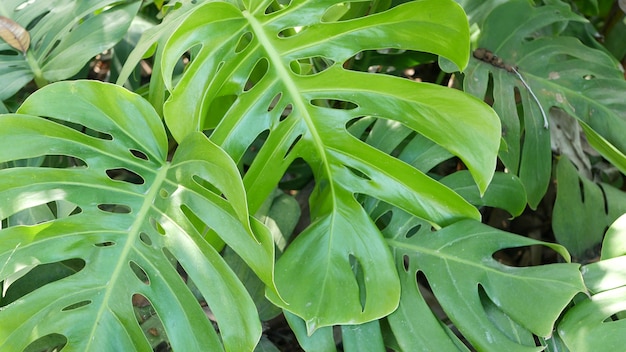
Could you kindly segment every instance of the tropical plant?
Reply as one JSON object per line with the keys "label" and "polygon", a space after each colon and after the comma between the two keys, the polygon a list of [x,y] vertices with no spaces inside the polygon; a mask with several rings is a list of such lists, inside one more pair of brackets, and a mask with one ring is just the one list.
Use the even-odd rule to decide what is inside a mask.
{"label": "tropical plant", "polygon": [[[0,260],[0,350],[150,350],[166,344],[175,350],[277,350],[262,334],[264,324],[282,313],[304,350],[380,350],[498,350],[531,351],[591,346],[594,336],[572,323],[590,311],[607,319],[601,308],[612,304],[609,315],[620,315],[621,281],[607,286],[599,277],[617,270],[602,263],[621,263],[619,221],[607,233],[601,262],[583,267],[570,261],[570,251],[578,258],[601,239],[603,230],[623,213],[622,192],[587,180],[592,164],[580,143],[555,132],[556,120],[565,128],[572,115],[600,155],[624,172],[623,120],[615,93],[625,84],[613,56],[572,39],[571,23],[587,21],[560,0],[536,8],[525,0],[473,2],[444,0],[340,2],[332,0],[153,1],[142,8],[160,8],[163,21],[157,26],[136,22],[134,28],[147,28],[118,75],[117,84],[80,80],[53,82],[74,76],[91,57],[121,41],[141,3],[134,1],[105,3],[62,0],[59,6],[12,2],[0,14],[11,19],[8,34],[18,40],[27,30],[36,45],[0,46],[0,75],[19,74],[23,79],[0,98],[6,100],[33,78],[41,87],[21,103],[15,113],[0,115]],[[483,212],[499,208],[515,218],[544,199],[552,174],[551,139],[560,141],[567,154],[559,159],[556,176],[559,181],[554,227],[560,245],[522,236],[481,223]],[[436,62],[462,80],[463,91],[399,77],[402,68]],[[517,268],[501,259],[505,251],[539,246],[559,257],[560,262]],[[587,239],[581,234],[567,235],[567,203],[600,212]],[[121,24],[110,37],[84,37],[85,51],[65,67],[59,58],[76,56],[73,48],[82,45],[80,31],[113,15]],[[127,82],[141,60],[151,60],[150,84],[131,92],[140,82]],[[2,56],[20,62],[22,69],[2,71]],[[67,18],[63,26],[40,32],[53,17]],[[602,337],[615,331],[586,320]],[[476,43],[470,40],[470,25],[481,30]],[[518,13],[533,13],[533,21],[524,23]],[[47,50],[39,36],[54,43]]]}

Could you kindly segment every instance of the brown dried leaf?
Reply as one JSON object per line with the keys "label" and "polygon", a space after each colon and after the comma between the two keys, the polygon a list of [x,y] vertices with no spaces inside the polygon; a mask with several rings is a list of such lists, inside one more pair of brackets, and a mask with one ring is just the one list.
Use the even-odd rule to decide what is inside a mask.
{"label": "brown dried leaf", "polygon": [[0,16],[0,37],[12,47],[19,50],[24,54],[28,50],[30,43],[30,36],[27,30],[19,24],[12,20],[4,16]]}

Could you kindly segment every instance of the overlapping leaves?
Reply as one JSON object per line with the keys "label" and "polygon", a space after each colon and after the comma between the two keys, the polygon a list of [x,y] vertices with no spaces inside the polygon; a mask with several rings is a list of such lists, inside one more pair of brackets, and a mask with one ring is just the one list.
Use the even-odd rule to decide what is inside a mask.
{"label": "overlapping leaves", "polygon": [[[347,126],[366,116],[397,121],[447,149],[466,163],[482,193],[491,179],[499,140],[499,122],[493,111],[481,102],[456,91],[386,76],[347,71],[343,67],[344,62],[365,50],[389,48],[432,52],[447,58],[462,68],[467,62],[468,29],[465,14],[453,1],[413,1],[374,15],[343,19],[341,7],[351,4],[326,1],[293,1],[282,7],[271,1],[245,1],[243,9],[226,2],[206,2],[197,6],[167,39],[160,39],[154,78],[163,79],[171,94],[164,107],[164,117],[174,137],[179,140],[196,130],[211,130],[210,138],[238,161],[258,136],[268,133],[263,146],[247,171],[244,180],[251,210],[258,208],[283,176],[289,165],[297,159],[304,159],[313,171],[317,185],[311,199],[312,223],[287,250],[277,264],[277,286],[289,305],[283,307],[306,319],[310,331],[321,326],[343,323],[359,323],[382,317],[396,309],[400,290],[397,274],[388,249],[376,227],[353,196],[357,193],[367,194],[399,207],[438,226],[466,218],[479,218],[477,210],[456,194],[412,167],[364,143],[347,132]],[[179,59],[189,50],[192,60],[181,77],[174,79],[172,72]],[[356,277],[352,267],[359,267],[364,276],[362,282]],[[274,296],[270,295],[277,304],[284,305]]]}
{"label": "overlapping leaves", "polygon": [[[13,226],[0,230],[0,279],[6,283],[24,268],[71,260],[83,261],[84,267],[75,274],[42,286],[0,309],[0,350],[22,350],[35,339],[53,334],[65,336],[68,348],[74,350],[146,350],[150,348],[133,310],[133,295],[141,295],[151,303],[163,324],[170,343],[177,350],[221,350],[222,346],[231,351],[251,350],[259,339],[261,330],[256,309],[246,290],[215,249],[206,242],[202,232],[210,228],[239,254],[267,285],[272,286],[273,242],[267,229],[248,216],[245,192],[236,166],[226,154],[200,133],[192,133],[179,146],[172,160],[168,163],[166,132],[159,117],[146,101],[120,87],[97,82],[78,81],[52,84],[30,96],[16,114],[0,116],[0,162],[19,164],[21,160],[45,156],[67,160],[66,167],[14,167],[0,170],[0,198],[13,200],[0,203],[0,215],[2,219],[56,202],[72,209],[56,219],[45,219],[40,223]],[[200,304],[179,273],[181,267],[185,272],[184,280],[192,280],[216,318],[220,331],[219,338]]]}
{"label": "overlapping leaves", "polygon": [[[542,110],[549,116],[551,108],[557,108],[588,125],[595,132],[618,150],[626,150],[623,136],[626,131],[625,106],[620,94],[626,89],[626,84],[615,60],[604,52],[587,47],[575,38],[554,35],[570,21],[585,21],[581,17],[572,12],[568,5],[560,3],[533,8],[527,1],[517,0],[508,2],[494,9],[485,21],[477,45],[491,51],[506,63],[517,66],[520,73],[538,99]],[[464,82],[464,90],[476,96],[485,97],[490,75],[493,83],[493,106],[501,118],[506,147],[499,155],[509,170],[519,175],[527,189],[529,204],[534,207],[542,198],[548,185],[551,167],[550,131],[543,128],[542,115],[539,106],[517,75],[479,60],[471,60]],[[518,113],[517,102],[521,102],[522,113]],[[521,96],[520,101],[516,101],[516,91]],[[559,128],[558,124],[551,124],[551,128]],[[518,16],[525,12],[528,16]]]}
{"label": "overlapping leaves", "polygon": [[50,82],[68,78],[79,72],[91,58],[116,44],[125,34],[140,5],[140,1],[96,0],[67,0],[45,1],[4,0],[0,5],[0,15],[7,17],[28,31],[30,38],[30,49],[16,52],[7,42],[0,40],[0,79],[3,83],[0,87],[0,100],[4,100],[12,96],[34,78],[41,85]]}

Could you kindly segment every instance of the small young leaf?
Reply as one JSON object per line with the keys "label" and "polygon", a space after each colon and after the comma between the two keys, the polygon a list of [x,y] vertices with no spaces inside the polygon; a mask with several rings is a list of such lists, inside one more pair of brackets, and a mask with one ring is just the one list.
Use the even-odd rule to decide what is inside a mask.
{"label": "small young leaf", "polygon": [[4,16],[0,16],[0,38],[1,38],[12,47],[19,50],[24,54],[28,50],[30,43],[30,36],[27,30],[19,24],[12,20]]}

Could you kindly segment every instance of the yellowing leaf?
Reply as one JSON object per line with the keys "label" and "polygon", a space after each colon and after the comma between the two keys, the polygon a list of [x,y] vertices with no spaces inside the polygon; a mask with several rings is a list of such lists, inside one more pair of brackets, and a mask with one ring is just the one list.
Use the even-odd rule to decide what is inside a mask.
{"label": "yellowing leaf", "polygon": [[0,16],[0,37],[12,47],[19,50],[24,53],[28,50],[30,43],[30,36],[27,30],[19,24],[12,20],[4,16]]}

